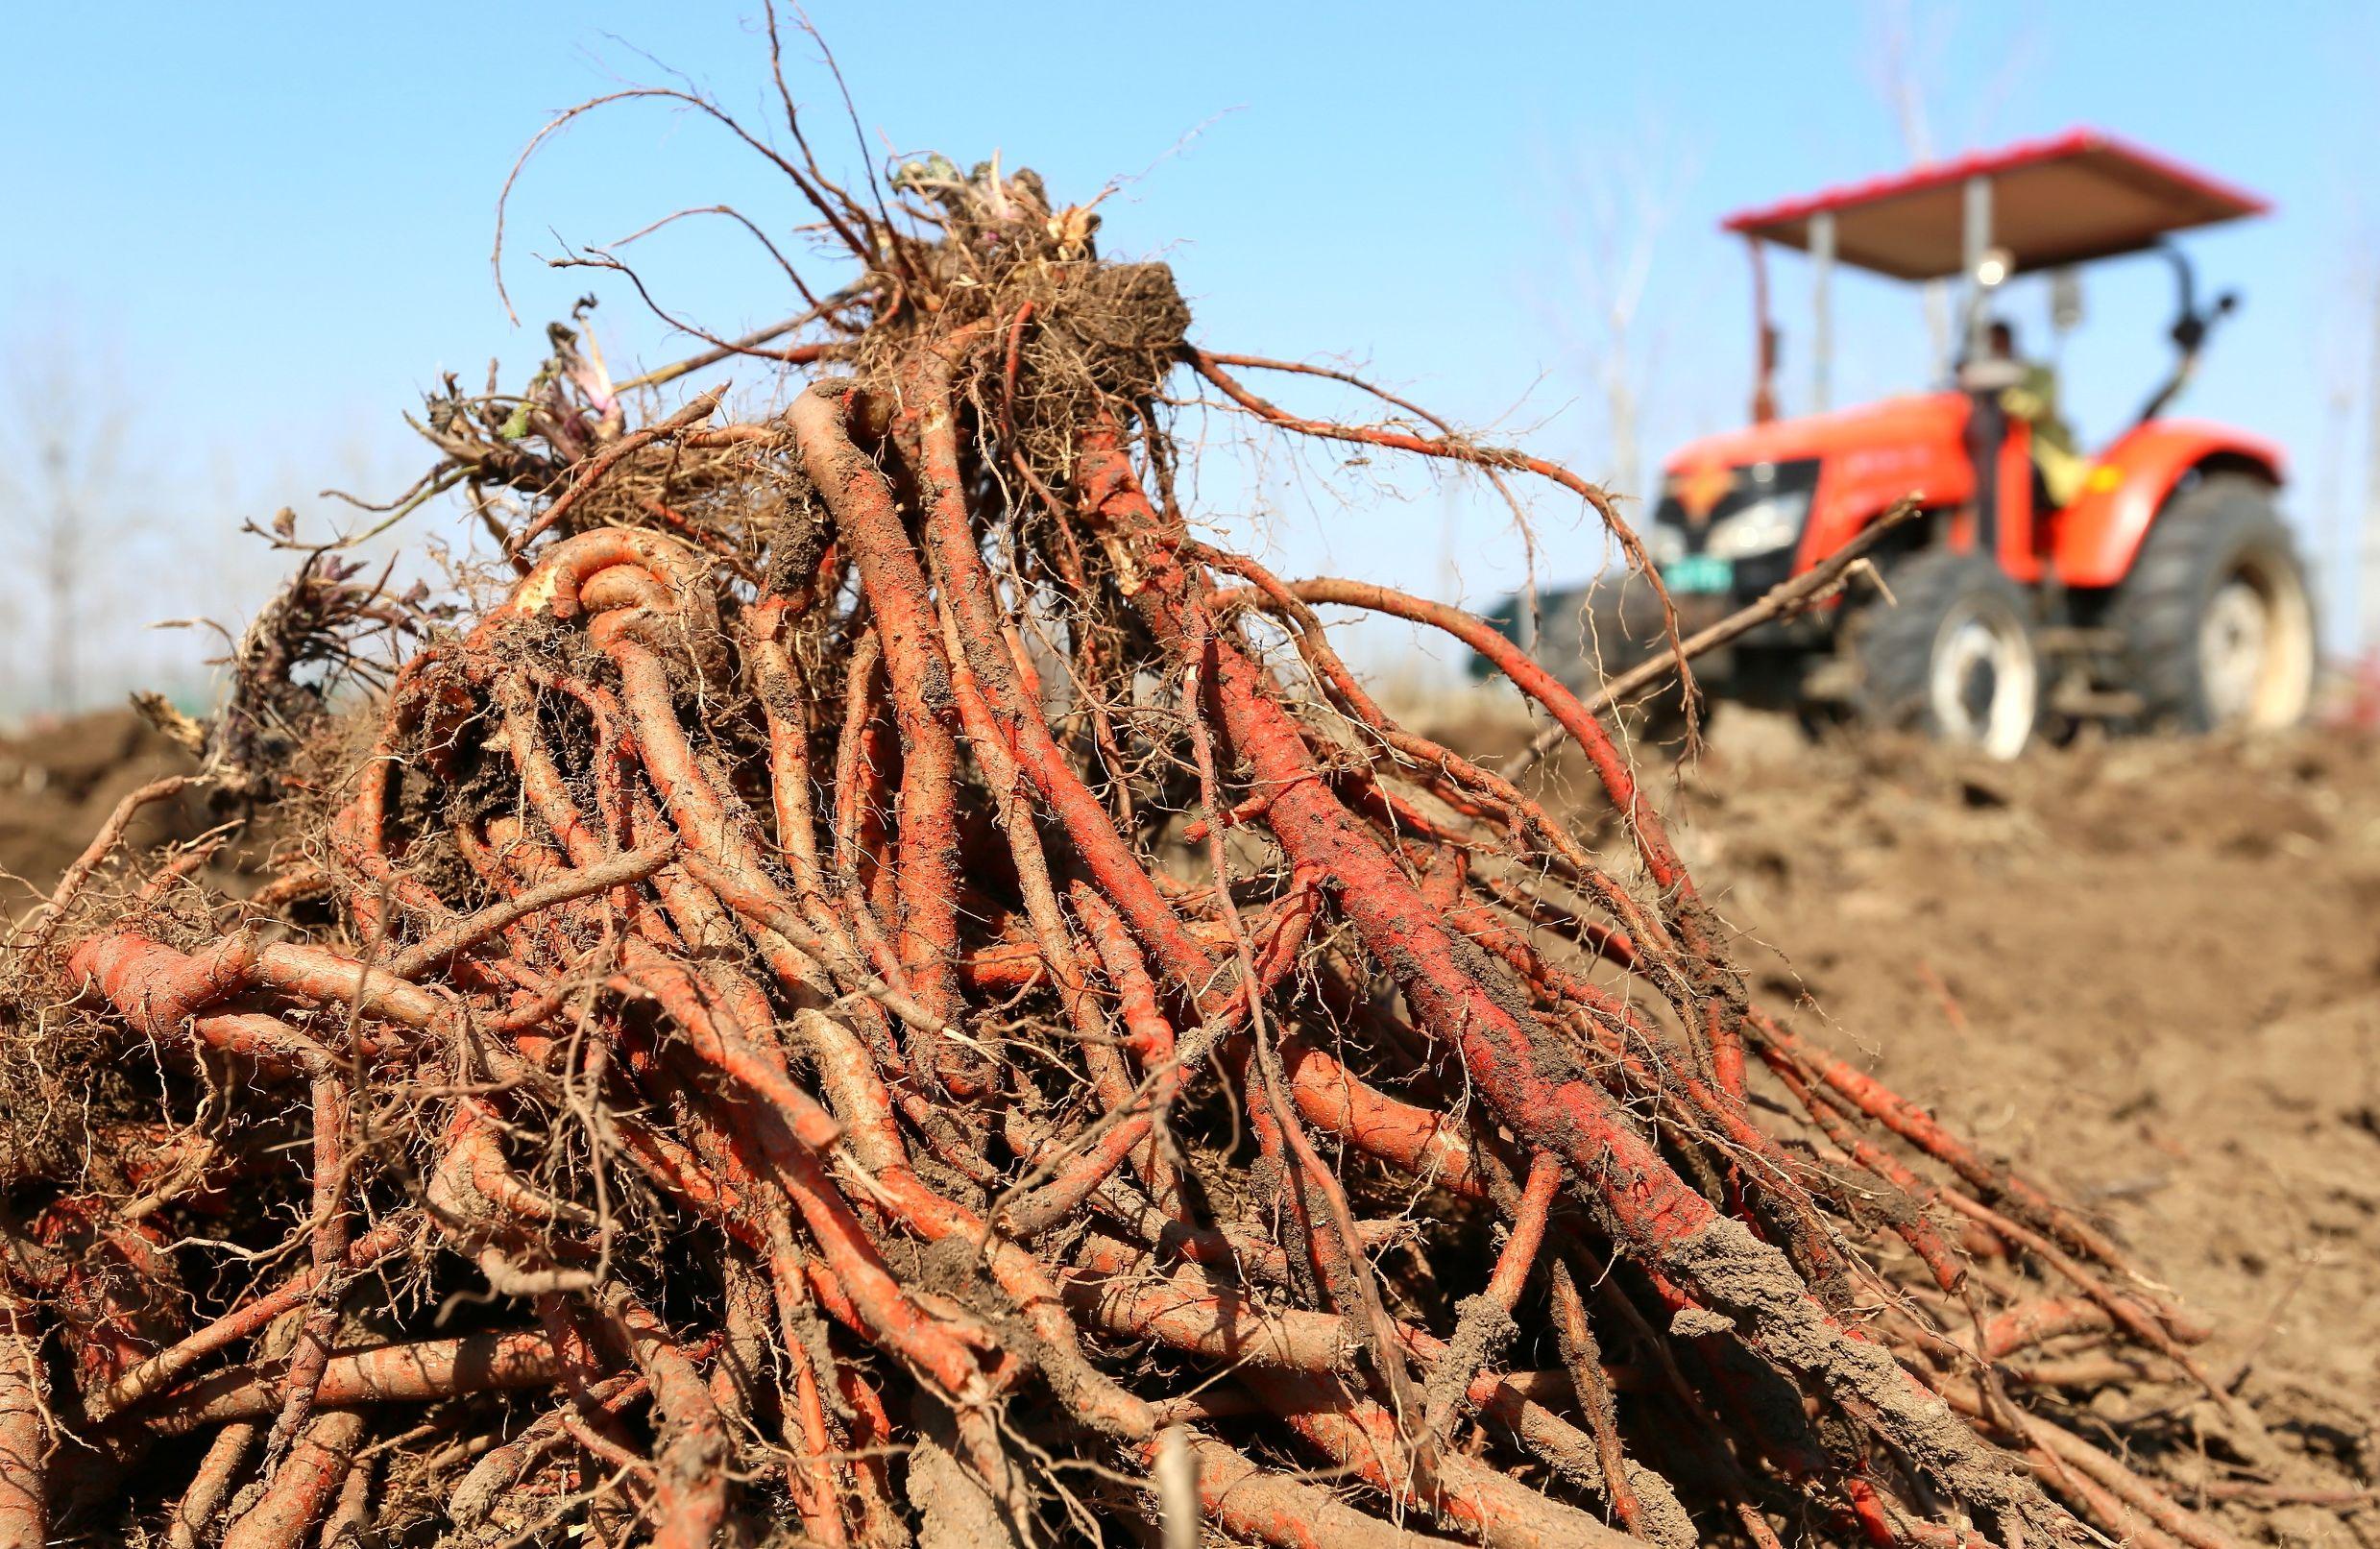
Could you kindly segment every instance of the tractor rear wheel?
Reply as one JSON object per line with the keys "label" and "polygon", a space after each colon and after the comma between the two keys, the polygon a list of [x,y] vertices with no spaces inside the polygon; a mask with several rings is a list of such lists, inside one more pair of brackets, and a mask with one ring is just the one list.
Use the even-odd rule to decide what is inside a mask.
{"label": "tractor rear wheel", "polygon": [[2269,484],[2245,474],[2221,473],[2205,476],[2173,499],[2152,526],[2129,572],[2117,588],[2110,618],[2123,635],[2125,686],[2141,695],[2147,722],[2194,732],[2286,727],[2303,718],[2311,699],[2317,645],[2310,588]]}
{"label": "tractor rear wheel", "polygon": [[1988,557],[1931,548],[1894,565],[1884,578],[1894,600],[1867,607],[1855,646],[1860,675],[1855,707],[1861,718],[1875,724],[1921,730],[1942,742],[1975,748],[1995,759],[2012,759],[2022,752],[2035,731],[2042,701],[2041,667],[2028,623],[2027,595]]}

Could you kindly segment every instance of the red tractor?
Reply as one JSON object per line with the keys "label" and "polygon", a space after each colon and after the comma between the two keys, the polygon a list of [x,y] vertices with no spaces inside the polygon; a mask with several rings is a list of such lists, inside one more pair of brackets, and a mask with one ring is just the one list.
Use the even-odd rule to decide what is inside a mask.
{"label": "red tractor", "polygon": [[[2038,733],[2090,721],[2195,730],[2288,725],[2307,711],[2317,653],[2309,585],[2276,504],[2284,465],[2277,446],[2230,427],[2164,417],[2234,294],[2200,304],[2190,265],[2169,233],[2263,212],[2263,201],[2094,131],[2080,131],[1737,214],[1724,224],[1751,244],[1760,346],[1752,425],[1690,443],[1670,458],[1646,541],[1688,632],[1730,614],[1837,553],[1905,496],[1915,495],[1923,514],[1880,535],[1874,553],[1891,598],[1867,594],[1762,625],[1696,664],[1697,680],[1712,696],[1791,710],[1809,723],[1845,717],[1907,727],[2008,758]],[[2013,274],[2064,271],[2083,262],[2149,252],[2165,254],[2178,279],[2174,366],[2130,425],[2088,458],[2066,442],[2048,374],[2018,361],[1991,306],[1997,287]],[[1948,389],[1828,413],[1831,273],[1840,263],[1915,282],[1964,277],[1963,354]],[[1557,670],[1613,672],[1661,648],[1659,607],[1642,582],[1610,581],[1541,602],[1534,649]],[[1772,244],[1806,251],[1813,286],[1812,416],[1774,418],[1775,334],[1768,318],[1764,253]],[[1499,610],[1508,627],[1524,628],[1517,599]]]}

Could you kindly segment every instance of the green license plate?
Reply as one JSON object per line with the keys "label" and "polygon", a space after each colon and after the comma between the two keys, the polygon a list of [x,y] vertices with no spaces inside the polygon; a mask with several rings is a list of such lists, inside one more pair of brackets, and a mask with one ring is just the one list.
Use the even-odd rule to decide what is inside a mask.
{"label": "green license plate", "polygon": [[1728,593],[1733,589],[1733,560],[1705,555],[1688,555],[1663,568],[1663,580],[1673,593],[1704,594]]}

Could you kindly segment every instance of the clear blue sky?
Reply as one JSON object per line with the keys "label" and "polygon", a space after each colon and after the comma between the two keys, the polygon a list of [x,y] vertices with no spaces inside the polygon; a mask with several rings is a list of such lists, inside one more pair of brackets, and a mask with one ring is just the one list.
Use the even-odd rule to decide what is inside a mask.
{"label": "clear blue sky", "polygon": [[[1745,397],[1748,300],[1739,252],[1712,230],[1726,209],[1898,166],[1906,156],[1877,79],[1882,6],[889,5],[819,0],[812,14],[838,53],[872,141],[1035,165],[1061,198],[1139,174],[1107,207],[1106,252],[1171,258],[1210,345],[1296,356],[1348,355],[1464,421],[1496,424],[1597,474],[1613,461],[1575,310],[1581,189],[1618,162],[1655,168],[1672,203],[1638,342],[1652,358],[1646,452],[1738,415]],[[779,230],[798,218],[781,184],[710,128],[644,104],[578,125],[531,165],[514,208],[512,278],[524,327],[507,324],[486,264],[495,194],[512,157],[550,111],[611,86],[678,69],[760,118],[766,77],[750,2],[659,4],[9,6],[0,79],[0,359],[15,379],[59,336],[94,362],[138,432],[141,508],[171,520],[172,577],[152,589],[113,581],[101,631],[164,612],[238,613],[265,571],[225,557],[224,524],[343,480],[398,481],[417,460],[396,417],[446,368],[476,380],[493,353],[518,369],[541,353],[541,325],[585,285],[535,261],[570,242],[612,241],[671,207],[730,200]],[[2374,209],[2355,207],[2380,136],[2380,12],[2349,5],[1915,7],[1910,25],[1943,152],[2094,122],[2271,195],[2278,217],[2194,241],[2207,277],[2247,293],[2186,407],[2278,436],[2297,457],[2296,515],[2319,554],[2325,468],[2360,491],[2360,397],[2370,339]],[[1298,570],[1335,565],[1480,602],[1513,576],[1518,552],[1486,506],[1421,485],[1359,512],[1264,472],[1214,479],[1208,494],[1236,512],[1263,498],[1277,557]],[[2068,390],[2086,433],[2111,429],[2163,365],[2164,276],[2136,263],[2093,276],[2090,320],[2066,356]],[[687,229],[649,243],[651,277],[670,303],[721,331],[783,315],[787,293],[757,250],[723,228]],[[1926,351],[1916,300],[1900,286],[1848,282],[1838,399],[1921,385]],[[858,164],[830,83],[799,48],[792,81],[829,158]],[[682,352],[615,287],[599,316],[609,351],[656,362]],[[1546,575],[1592,570],[1598,550],[1548,501]],[[1778,266],[1785,321],[1799,323],[1800,268]]]}

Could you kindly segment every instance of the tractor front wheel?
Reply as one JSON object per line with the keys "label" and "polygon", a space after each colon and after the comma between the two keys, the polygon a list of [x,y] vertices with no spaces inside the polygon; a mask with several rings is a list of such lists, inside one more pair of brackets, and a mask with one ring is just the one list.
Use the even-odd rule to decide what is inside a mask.
{"label": "tractor front wheel", "polygon": [[[1665,652],[1668,647],[1660,599],[1640,578],[1630,575],[1595,583],[1581,603],[1547,608],[1536,658],[1583,700],[1592,700],[1610,680]],[[1615,718],[1631,741],[1671,746],[1681,742],[1686,729],[1686,708],[1675,675],[1616,710]]]}
{"label": "tractor front wheel", "polygon": [[1885,576],[1894,602],[1870,605],[1855,643],[1860,678],[1855,708],[1863,721],[1922,731],[1945,743],[1973,747],[1995,759],[2012,759],[2022,752],[2034,733],[2041,707],[2043,675],[2029,626],[2027,595],[1985,556],[1936,549],[1920,552],[1894,566]]}
{"label": "tractor front wheel", "polygon": [[2145,721],[2194,732],[2284,728],[2303,718],[2311,699],[2317,645],[2310,588],[2269,485],[2246,475],[2220,473],[2204,477],[2174,498],[2151,527],[2130,572],[2117,588],[2111,620],[2123,634],[2126,686],[2142,696]]}

